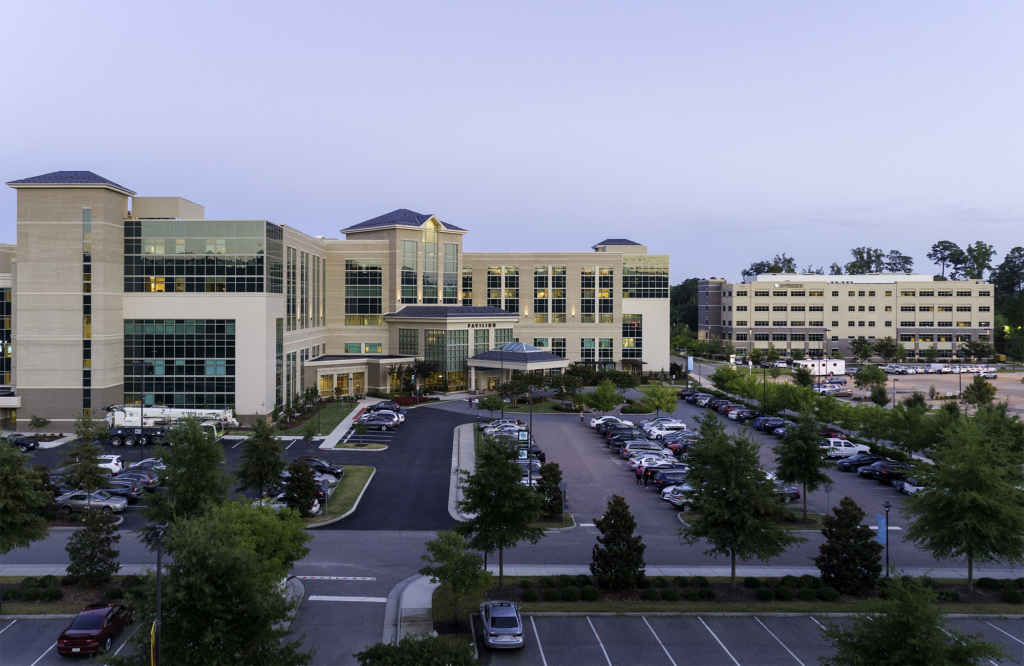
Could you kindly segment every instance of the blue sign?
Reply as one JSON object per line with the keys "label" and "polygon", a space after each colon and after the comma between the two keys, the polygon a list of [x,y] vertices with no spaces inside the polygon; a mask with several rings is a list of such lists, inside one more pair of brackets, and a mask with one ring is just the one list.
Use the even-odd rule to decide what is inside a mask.
{"label": "blue sign", "polygon": [[692,372],[694,368],[694,357],[692,356],[687,356],[687,371]]}
{"label": "blue sign", "polygon": [[882,544],[886,544],[887,536],[886,516],[882,514],[876,514],[877,522],[877,533],[876,540]]}
{"label": "blue sign", "polygon": [[529,431],[521,430],[518,433],[518,441],[529,441],[530,437]]}

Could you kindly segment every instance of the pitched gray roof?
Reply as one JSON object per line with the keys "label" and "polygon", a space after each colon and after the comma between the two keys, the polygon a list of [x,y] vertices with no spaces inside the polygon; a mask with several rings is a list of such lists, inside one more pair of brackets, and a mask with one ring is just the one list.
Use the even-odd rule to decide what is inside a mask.
{"label": "pitched gray roof", "polygon": [[405,307],[398,312],[386,314],[384,318],[401,317],[442,317],[447,318],[480,317],[488,318],[501,317],[518,317],[518,314],[508,312],[500,308],[489,306],[457,306],[447,305],[435,306],[431,305],[425,306],[410,306]]}
{"label": "pitched gray roof", "polygon": [[626,239],[607,239],[595,245],[596,246],[619,245],[640,245],[642,244]]}
{"label": "pitched gray roof", "polygon": [[[404,226],[420,226],[433,215],[429,214],[422,214],[406,209],[398,209],[391,212],[357,224],[342,230],[344,232],[375,228],[378,227],[399,225]],[[466,231],[456,226],[441,221],[442,226],[446,229],[457,231]]]}
{"label": "pitched gray roof", "polygon": [[528,344],[513,342],[502,346],[502,347],[475,355],[469,360],[478,360],[501,361],[512,363],[531,363],[564,362],[569,363],[565,358]]}
{"label": "pitched gray roof", "polygon": [[131,191],[120,185],[89,171],[58,171],[34,177],[11,181],[7,185],[22,184],[101,184],[110,185],[126,191]]}

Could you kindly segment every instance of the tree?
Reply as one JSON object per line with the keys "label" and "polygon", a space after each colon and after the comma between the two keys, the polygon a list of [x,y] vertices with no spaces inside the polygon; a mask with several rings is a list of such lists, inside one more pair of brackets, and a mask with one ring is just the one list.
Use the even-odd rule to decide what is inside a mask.
{"label": "tree", "polygon": [[939,355],[937,347],[934,343],[932,345],[924,350],[924,356],[925,360],[929,363],[935,363],[938,361]]}
{"label": "tree", "polygon": [[932,246],[926,257],[941,268],[941,275],[945,277],[946,267],[950,264],[963,253],[959,246],[950,241],[939,241]]}
{"label": "tree", "polygon": [[288,477],[285,483],[285,503],[291,508],[296,510],[302,518],[310,517],[312,508],[317,498],[318,489],[312,469],[306,461],[296,460],[291,463],[288,468]]}
{"label": "tree", "polygon": [[259,490],[260,497],[264,496],[267,486],[278,483],[285,465],[281,455],[281,444],[275,435],[275,427],[259,414],[255,415],[250,436],[243,443],[242,461],[237,475],[240,483],[238,489],[240,491],[251,489]]}
{"label": "tree", "polygon": [[891,400],[889,394],[884,386],[879,386],[875,385],[870,391],[869,398],[872,402],[880,407],[885,407]]}
{"label": "tree", "polygon": [[459,510],[474,517],[456,527],[457,532],[470,537],[470,544],[474,549],[486,552],[499,551],[499,589],[503,588],[503,555],[505,549],[514,547],[521,541],[527,540],[536,544],[544,535],[543,530],[533,526],[540,516],[541,499],[533,489],[522,484],[522,471],[517,462],[518,450],[486,437],[479,450],[476,471],[464,477],[463,500],[459,502]]}
{"label": "tree", "polygon": [[[930,423],[924,418],[927,411],[927,405],[917,404],[912,394],[903,402],[896,405],[887,414],[888,433],[887,437],[894,446],[903,446],[909,455],[926,447],[934,441],[929,427]],[[923,395],[916,391],[915,393],[923,402]]]}
{"label": "tree", "polygon": [[887,381],[887,374],[878,366],[871,365],[862,368],[853,374],[853,380],[856,386],[861,390],[879,386],[884,386]]}
{"label": "tree", "polygon": [[412,362],[410,368],[414,383],[414,388],[418,388],[418,380],[421,379],[425,382],[427,378],[439,371],[439,366],[437,362],[424,359],[419,359]]}
{"label": "tree", "polygon": [[915,389],[911,394],[900,401],[900,403],[905,409],[918,408],[923,408],[927,410],[927,402],[923,393]]}
{"label": "tree", "polygon": [[973,568],[975,563],[989,561],[1024,562],[1024,513],[1020,510],[1024,497],[1019,486],[1019,472],[1024,455],[1008,449],[1001,433],[986,432],[986,424],[972,419],[959,419],[952,424],[944,445],[930,453],[935,468],[924,476],[929,489],[907,497],[903,511],[912,520],[906,537],[937,558],[966,558],[968,568],[968,589],[973,585]]}
{"label": "tree", "polygon": [[1016,246],[1007,253],[1002,263],[991,272],[990,280],[995,286],[998,293],[1013,294],[1024,291],[1024,247]]}
{"label": "tree", "polygon": [[359,440],[359,444],[362,444],[364,435],[368,433],[368,428],[364,422],[356,421],[353,426],[353,431],[357,436]]}
{"label": "tree", "polygon": [[874,349],[875,354],[881,357],[887,363],[889,363],[898,357],[898,344],[890,335],[879,340],[875,340]]}
{"label": "tree", "polygon": [[488,395],[483,398],[478,400],[478,408],[488,410],[493,419],[493,412],[503,409],[504,401],[499,396],[493,395]]}
{"label": "tree", "polygon": [[156,523],[170,522],[204,514],[212,507],[227,500],[231,481],[230,476],[220,467],[225,459],[222,445],[214,440],[212,434],[204,431],[198,418],[190,417],[178,422],[168,435],[168,440],[173,446],[162,447],[158,454],[166,469],[162,472],[165,477],[165,492],[153,493],[144,512],[146,518]]}
{"label": "tree", "polygon": [[666,411],[670,416],[675,410],[678,405],[677,400],[678,396],[677,392],[673,387],[662,384],[651,383],[640,388],[643,395],[641,402],[647,409],[656,411],[656,415],[660,417],[660,411]]}
{"label": "tree", "polygon": [[[310,663],[312,654],[301,651],[301,640],[287,641],[290,633],[287,623],[299,602],[282,595],[281,585],[296,561],[308,554],[307,542],[311,539],[297,513],[287,508],[280,513],[238,502],[226,502],[203,514],[172,524],[164,534],[165,552],[162,598],[162,654],[164,663],[191,666],[206,666],[216,654],[218,663],[261,666],[296,666]],[[155,575],[150,573],[142,585],[128,594],[136,622],[148,628],[155,616]],[[125,651],[125,664],[149,664],[149,630],[135,632],[129,640],[135,649]]]}
{"label": "tree", "polygon": [[566,370],[566,374],[574,376],[580,379],[583,384],[592,384],[596,381],[597,375],[597,371],[592,367],[578,363],[571,363]]}
{"label": "tree", "polygon": [[775,347],[773,343],[770,343],[766,353],[765,360],[769,362],[769,363],[773,363],[780,360],[781,356],[779,352]]}
{"label": "tree", "polygon": [[797,366],[793,368],[791,375],[793,381],[797,386],[810,387],[814,384],[814,378],[810,370],[805,367]]}
{"label": "tree", "polygon": [[83,514],[84,529],[75,531],[68,540],[65,548],[69,558],[67,573],[76,578],[86,587],[96,587],[107,582],[120,569],[119,552],[115,547],[121,538],[109,517],[98,510],[87,509]]}
{"label": "tree", "polygon": [[991,404],[996,392],[996,388],[983,377],[979,376],[974,378],[971,384],[963,389],[962,397],[967,404],[976,407]]}
{"label": "tree", "polygon": [[972,245],[968,246],[964,251],[967,257],[967,261],[964,267],[963,273],[965,278],[970,279],[984,279],[985,272],[991,270],[992,266],[992,259],[996,253],[992,245],[987,244],[981,241],[977,241]]}
{"label": "tree", "polygon": [[851,253],[853,260],[845,265],[845,274],[854,275],[874,273],[879,273],[883,272],[885,258],[885,254],[882,249],[863,247],[851,248]]}
{"label": "tree", "polygon": [[472,643],[465,641],[451,641],[435,635],[411,636],[402,637],[397,643],[378,643],[360,652],[353,654],[360,666],[422,665],[467,666],[475,666],[479,663],[475,656]]}
{"label": "tree", "polygon": [[826,541],[821,544],[815,562],[821,573],[822,582],[843,594],[860,595],[873,590],[882,571],[880,556],[884,546],[876,540],[874,533],[862,522],[866,514],[851,497],[844,497],[832,511],[832,515],[826,515],[823,519],[822,533]]}
{"label": "tree", "polygon": [[843,267],[834,261],[829,268],[829,275],[843,275]]}
{"label": "tree", "polygon": [[529,391],[530,380],[530,376],[520,373],[513,373],[507,382],[502,383],[498,388],[498,393],[504,398],[512,399],[514,405],[518,403],[518,399]]}
{"label": "tree", "polygon": [[89,495],[89,503],[93,492],[104,485],[109,476],[108,472],[98,465],[98,456],[102,454],[100,447],[92,443],[92,440],[76,440],[71,442],[62,459],[62,465],[68,472],[68,484],[85,490]]}
{"label": "tree", "polygon": [[974,360],[978,360],[991,358],[993,351],[993,347],[991,343],[981,340],[972,340],[961,343],[960,347],[966,354],[967,358]]}
{"label": "tree", "polygon": [[[51,424],[50,420],[43,417],[32,415],[29,421],[29,428],[33,429],[38,431],[40,429],[45,428]],[[35,437],[38,441],[38,432]]]}
{"label": "tree", "polygon": [[800,272],[804,274],[815,275],[824,275],[824,271],[823,267],[814,268],[813,264],[809,264]]}
{"label": "tree", "polygon": [[700,419],[701,443],[688,452],[691,467],[688,473],[688,483],[695,489],[693,507],[696,513],[683,532],[684,541],[691,544],[706,540],[708,548],[703,552],[708,555],[728,555],[731,561],[731,586],[735,588],[735,570],[737,557],[745,561],[753,557],[765,559],[779,555],[789,546],[801,540],[776,524],[786,513],[771,483],[765,483],[764,475],[759,469],[759,446],[744,436],[728,437],[721,422],[710,411]]}
{"label": "tree", "polygon": [[794,427],[788,428],[786,435],[773,449],[776,455],[776,473],[778,478],[787,483],[798,483],[802,485],[803,509],[803,520],[807,520],[807,492],[816,490],[832,480],[821,470],[826,464],[824,452],[819,443],[821,439],[820,425],[809,411],[803,411],[800,416],[800,422]]}
{"label": "tree", "polygon": [[670,324],[672,328],[672,337],[677,337],[676,329],[696,330],[698,326],[697,306],[698,278],[688,278],[678,285],[672,286],[670,290]]}
{"label": "tree", "polygon": [[555,391],[555,397],[563,400],[567,398],[574,403],[577,396],[582,389],[582,383],[578,376],[566,374],[561,374],[548,377],[548,386]]}
{"label": "tree", "polygon": [[797,265],[795,259],[784,254],[776,255],[773,259],[766,261],[761,261],[752,263],[749,268],[741,270],[741,274],[743,278],[754,277],[761,274],[774,273],[797,273]]}
{"label": "tree", "polygon": [[453,620],[459,622],[458,601],[462,596],[485,590],[490,583],[491,575],[483,566],[483,559],[477,554],[466,550],[467,545],[463,536],[455,532],[443,530],[437,532],[435,539],[426,542],[427,553],[421,556],[421,560],[427,564],[418,571],[422,575],[431,577],[431,583],[438,583],[451,586],[453,600]]}
{"label": "tree", "polygon": [[48,522],[40,515],[45,510],[53,505],[52,496],[40,487],[39,479],[34,470],[27,468],[22,457],[14,447],[0,443],[0,555],[5,554],[16,548],[28,547],[31,542],[46,538],[49,532]]}
{"label": "tree", "polygon": [[605,380],[610,380],[614,385],[616,389],[623,397],[627,390],[632,390],[638,388],[640,384],[640,380],[639,376],[630,372],[618,371],[613,370],[602,373]]}
{"label": "tree", "polygon": [[755,347],[750,351],[749,358],[751,362],[754,366],[760,366],[764,360],[765,356],[765,351],[763,348],[759,348]]}
{"label": "tree", "polygon": [[899,273],[912,274],[914,261],[910,256],[903,254],[897,250],[891,250],[885,257],[883,265],[883,271],[889,273]]}
{"label": "tree", "polygon": [[1007,658],[1003,648],[997,644],[981,641],[978,636],[964,633],[952,626],[946,626],[944,615],[937,605],[938,593],[920,581],[907,576],[895,576],[888,583],[882,612],[855,616],[848,624],[840,625],[831,622],[822,629],[822,634],[837,650],[833,657],[820,659],[825,666],[926,664],[939,665],[983,664],[987,661]]}
{"label": "tree", "polygon": [[613,590],[623,590],[636,589],[645,578],[645,567],[644,554],[646,547],[642,540],[642,536],[635,534],[636,522],[626,502],[621,496],[613,495],[602,518],[594,520],[595,525],[602,534],[596,538],[598,543],[593,547],[590,569],[600,587]]}
{"label": "tree", "polygon": [[716,369],[708,378],[716,388],[722,391],[729,391],[742,376],[739,372],[732,364],[724,364]]}
{"label": "tree", "polygon": [[793,349],[791,352],[791,356],[792,360],[796,361],[800,360],[804,360],[805,356],[804,350],[800,349]]}
{"label": "tree", "polygon": [[616,391],[615,386],[610,380],[604,380],[597,386],[595,390],[586,394],[585,399],[586,404],[594,410],[599,411],[603,414],[613,409],[623,401],[621,396]]}
{"label": "tree", "polygon": [[856,360],[862,362],[868,361],[875,352],[875,346],[873,341],[862,338],[857,338],[850,342],[851,349]]}
{"label": "tree", "polygon": [[559,486],[563,479],[559,463],[550,462],[542,465],[539,471],[541,477],[537,486],[537,492],[542,499],[542,515],[547,518],[562,518],[563,508],[563,502],[562,491]]}

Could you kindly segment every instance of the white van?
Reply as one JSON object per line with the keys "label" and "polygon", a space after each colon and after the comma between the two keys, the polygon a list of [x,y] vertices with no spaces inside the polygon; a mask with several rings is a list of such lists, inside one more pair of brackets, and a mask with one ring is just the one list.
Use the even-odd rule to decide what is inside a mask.
{"label": "white van", "polygon": [[646,431],[649,437],[652,437],[658,440],[662,440],[666,436],[672,433],[687,429],[685,423],[679,422],[672,422],[670,423],[664,423],[654,427],[650,428]]}

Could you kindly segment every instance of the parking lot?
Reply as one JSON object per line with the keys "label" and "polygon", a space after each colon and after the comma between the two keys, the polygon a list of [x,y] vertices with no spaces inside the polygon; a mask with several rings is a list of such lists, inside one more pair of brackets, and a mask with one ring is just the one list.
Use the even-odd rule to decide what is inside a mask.
{"label": "parking lot", "polygon": [[[485,664],[525,664],[543,666],[614,665],[671,666],[696,665],[721,666],[791,666],[809,666],[816,663],[819,657],[833,655],[833,650],[820,634],[820,627],[831,621],[842,624],[850,620],[810,616],[784,617],[693,617],[524,616],[526,645],[523,649],[509,652],[480,650],[480,661]],[[984,639],[1001,644],[1012,658],[1019,662],[1024,661],[1024,630],[1018,620],[984,619],[956,619],[949,624],[965,632],[981,634]],[[477,646],[482,646],[480,617],[474,616]]]}
{"label": "parking lot", "polygon": [[[56,639],[71,621],[67,619],[57,620],[0,620],[0,662],[5,666],[48,666],[68,663],[67,659],[58,654],[56,648]],[[115,654],[120,652],[129,636],[141,626],[134,623],[121,633],[112,646],[112,650]]]}

